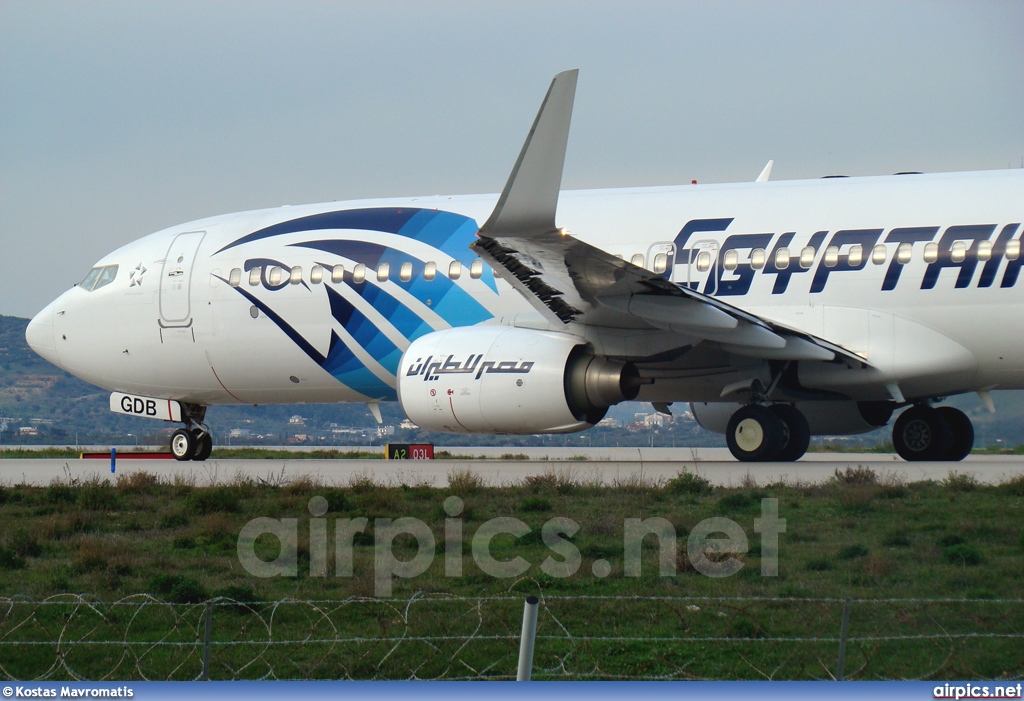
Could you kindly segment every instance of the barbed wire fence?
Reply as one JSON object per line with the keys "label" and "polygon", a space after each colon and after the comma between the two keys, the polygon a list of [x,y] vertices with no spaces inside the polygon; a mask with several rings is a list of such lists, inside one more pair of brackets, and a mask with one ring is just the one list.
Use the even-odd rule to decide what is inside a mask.
{"label": "barbed wire fence", "polygon": [[[143,593],[108,602],[70,593],[36,601],[20,597],[0,598],[0,678],[27,681],[87,680],[384,679],[515,679],[524,597],[507,595],[471,597],[419,592],[405,599],[290,600],[247,603],[221,597],[193,604],[171,603]],[[908,679],[963,678],[1016,680],[1024,677],[1024,599],[854,599],[814,598],[540,595],[533,679]]]}

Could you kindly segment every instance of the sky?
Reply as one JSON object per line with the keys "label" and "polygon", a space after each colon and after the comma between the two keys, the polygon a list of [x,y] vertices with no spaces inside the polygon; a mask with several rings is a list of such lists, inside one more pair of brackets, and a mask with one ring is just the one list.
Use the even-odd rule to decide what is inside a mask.
{"label": "sky", "polygon": [[569,68],[581,69],[563,182],[563,189],[753,180],[770,158],[775,180],[838,174],[865,175],[911,170],[931,172],[1022,167],[1024,152],[1024,1],[700,2],[469,2],[311,1],[33,2],[0,2],[0,314],[30,317],[75,282],[105,253],[153,231],[209,215],[279,205],[370,197],[500,192],[553,74]]}

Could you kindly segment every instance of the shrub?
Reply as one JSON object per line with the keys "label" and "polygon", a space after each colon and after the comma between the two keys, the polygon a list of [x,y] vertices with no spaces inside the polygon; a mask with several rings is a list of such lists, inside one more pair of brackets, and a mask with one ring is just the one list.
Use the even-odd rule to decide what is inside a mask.
{"label": "shrub", "polygon": [[999,485],[998,490],[1003,493],[1013,496],[1024,497],[1024,475],[1021,475]]}
{"label": "shrub", "polygon": [[847,512],[856,514],[865,513],[871,511],[873,507],[872,503],[875,495],[875,486],[865,483],[856,484],[857,483],[842,487],[838,491],[838,499],[841,508]]}
{"label": "shrub", "polygon": [[732,511],[741,511],[749,509],[757,505],[757,501],[752,495],[742,492],[737,492],[723,496],[718,503],[718,507],[723,510]]}
{"label": "shrub", "polygon": [[169,529],[187,526],[189,523],[189,518],[185,513],[178,511],[171,511],[159,515],[156,520],[156,529]]}
{"label": "shrub", "polygon": [[160,482],[159,477],[155,474],[144,471],[135,471],[124,474],[118,474],[116,478],[116,485],[117,489],[125,493],[132,494],[148,494],[153,492],[155,488],[159,486]]}
{"label": "shrub", "polygon": [[13,550],[6,548],[0,548],[0,571],[7,570],[15,570],[24,569],[27,565],[26,560],[16,554]]}
{"label": "shrub", "polygon": [[115,510],[118,505],[117,493],[109,482],[98,480],[89,480],[81,485],[78,500],[79,505],[85,509],[97,511],[106,511]]}
{"label": "shrub", "polygon": [[809,571],[826,571],[832,569],[832,564],[827,558],[821,557],[823,558],[813,558],[807,561],[804,568]]}
{"label": "shrub", "polygon": [[882,545],[889,547],[908,547],[912,544],[909,536],[901,532],[889,532],[883,541]]}
{"label": "shrub", "polygon": [[872,485],[878,482],[877,474],[867,466],[859,465],[855,468],[851,467],[847,467],[845,471],[841,471],[837,468],[834,472],[834,476],[836,481],[842,484],[853,485]]}
{"label": "shrub", "polygon": [[42,553],[42,547],[35,535],[18,526],[12,533],[10,539],[10,549],[17,557],[39,557]]}
{"label": "shrub", "polygon": [[472,494],[478,492],[485,486],[482,478],[468,467],[453,468],[448,474],[448,490],[454,494],[461,495]]}
{"label": "shrub", "polygon": [[965,544],[960,544],[947,547],[943,549],[943,556],[946,561],[956,565],[969,566],[975,566],[980,564],[983,560],[981,552],[975,547]]}
{"label": "shrub", "polygon": [[941,536],[937,542],[940,547],[946,548],[952,546],[964,544],[966,541],[962,535],[957,533],[952,533]]}
{"label": "shrub", "polygon": [[70,485],[55,481],[48,486],[43,497],[44,501],[53,504],[73,504],[77,499],[76,491]]}
{"label": "shrub", "polygon": [[710,481],[708,479],[696,474],[691,473],[684,469],[668,482],[666,487],[669,492],[677,494],[700,494],[710,492],[712,488]]}
{"label": "shrub", "polygon": [[539,497],[528,497],[521,503],[520,508],[521,511],[530,512],[543,512],[550,511],[552,507],[550,502],[546,499]]}
{"label": "shrub", "polygon": [[976,490],[981,486],[976,476],[970,473],[958,473],[954,471],[950,471],[947,477],[939,483],[940,485],[947,490],[954,493],[963,492],[971,492]]}
{"label": "shrub", "polygon": [[186,503],[189,510],[198,514],[220,513],[227,512],[236,513],[241,510],[240,498],[237,490],[228,486],[221,486],[195,490],[187,499]]}
{"label": "shrub", "polygon": [[845,547],[840,550],[838,554],[839,559],[848,560],[866,556],[869,552],[867,548],[860,544],[854,544]]}
{"label": "shrub", "polygon": [[181,575],[173,575],[162,574],[152,577],[148,584],[149,592],[172,603],[198,603],[207,599],[208,595],[199,582],[194,579]]}

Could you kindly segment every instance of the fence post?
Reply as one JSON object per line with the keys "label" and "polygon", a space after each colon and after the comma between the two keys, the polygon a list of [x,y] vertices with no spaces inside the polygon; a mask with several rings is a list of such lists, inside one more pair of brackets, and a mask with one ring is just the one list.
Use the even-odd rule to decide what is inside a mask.
{"label": "fence post", "polygon": [[844,668],[846,652],[846,648],[851,601],[851,598],[845,598],[841,628],[841,635],[839,649],[837,671],[837,681],[843,681],[844,677]]}
{"label": "fence post", "polygon": [[205,602],[205,626],[203,655],[202,678],[203,681],[209,681],[209,665],[211,648],[212,626],[212,601]]}
{"label": "fence post", "polygon": [[517,681],[530,681],[531,679],[539,599],[535,596],[531,595],[526,598],[524,608],[517,676]]}

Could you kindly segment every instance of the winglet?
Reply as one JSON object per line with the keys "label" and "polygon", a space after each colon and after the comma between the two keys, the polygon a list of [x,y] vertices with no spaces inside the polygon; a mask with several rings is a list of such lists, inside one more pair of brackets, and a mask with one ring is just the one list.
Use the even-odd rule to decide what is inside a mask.
{"label": "winglet", "polygon": [[773,160],[769,160],[765,167],[757,178],[755,182],[759,183],[768,182],[774,162]]}
{"label": "winglet", "polygon": [[481,236],[520,236],[545,233],[555,230],[555,218],[578,74],[578,68],[557,74],[551,84],[496,207],[480,231]]}

